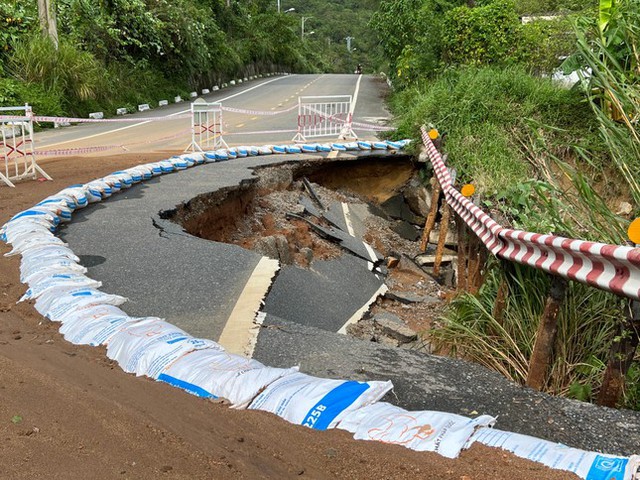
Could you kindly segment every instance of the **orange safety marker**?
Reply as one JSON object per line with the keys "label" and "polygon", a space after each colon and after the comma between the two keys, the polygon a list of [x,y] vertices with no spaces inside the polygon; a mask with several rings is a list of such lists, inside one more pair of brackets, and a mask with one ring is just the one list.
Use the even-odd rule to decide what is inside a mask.
{"label": "orange safety marker", "polygon": [[428,133],[428,135],[431,140],[435,140],[439,137],[439,133],[437,129],[433,128]]}
{"label": "orange safety marker", "polygon": [[636,244],[640,244],[640,218],[638,218],[635,220],[629,225],[628,230],[628,237],[632,242]]}
{"label": "orange safety marker", "polygon": [[467,184],[462,187],[461,192],[462,195],[467,198],[473,196],[475,192],[475,186],[471,184]]}

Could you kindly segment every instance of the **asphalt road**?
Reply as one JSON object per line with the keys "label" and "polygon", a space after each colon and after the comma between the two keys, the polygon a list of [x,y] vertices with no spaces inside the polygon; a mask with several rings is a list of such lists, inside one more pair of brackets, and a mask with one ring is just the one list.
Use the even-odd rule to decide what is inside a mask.
{"label": "asphalt road", "polygon": [[[191,111],[189,101],[123,117],[127,122],[81,124],[43,132],[36,134],[36,147],[41,150],[113,146],[115,151],[124,150],[135,152],[162,151],[170,152],[183,151],[191,142],[190,119],[181,117]],[[369,123],[389,116],[379,98],[382,81],[371,76],[343,75],[291,75],[259,79],[223,89],[201,97],[208,102],[221,102],[224,106],[264,112],[277,112],[287,110],[297,105],[298,96],[354,95],[358,79],[362,78],[354,114],[354,120]],[[297,128],[297,108],[287,113],[270,116],[223,112],[224,138],[229,145],[257,145],[289,142],[296,134],[289,131]],[[372,131],[355,130],[361,138],[374,138]],[[258,131],[284,131],[288,132],[263,135],[246,134]],[[157,118],[163,120],[153,121],[128,122],[137,118]]]}
{"label": "asphalt road", "polygon": [[[345,259],[344,272],[345,286],[331,290],[328,300],[320,301],[318,296],[305,303],[307,310],[296,313],[286,309],[286,295],[296,293],[302,284],[295,269],[284,276],[266,305],[267,317],[258,334],[254,357],[270,365],[283,367],[299,364],[304,372],[328,377],[358,379],[392,379],[396,388],[388,400],[411,409],[436,409],[471,415],[487,413],[498,417],[498,427],[563,442],[569,445],[616,454],[635,454],[640,441],[640,413],[606,409],[583,403],[546,396],[511,384],[493,372],[461,361],[390,348],[357,340],[335,333],[335,321],[315,321],[317,311],[331,312],[323,318],[345,315],[362,299],[352,294],[366,285],[351,276],[358,273]],[[122,307],[131,315],[161,316],[197,336],[218,340],[230,321],[230,315],[261,257],[256,253],[234,246],[204,240],[187,235],[175,224],[161,218],[159,214],[191,199],[253,178],[252,167],[283,162],[284,156],[270,156],[210,164],[154,179],[77,213],[73,222],[62,230],[62,236],[88,267],[90,276],[103,282],[105,291],[126,296],[131,300]],[[212,99],[235,93],[242,94],[224,102],[232,106],[264,110],[289,107],[305,84],[304,94],[352,94],[355,87],[356,75],[285,76],[252,90],[252,84],[221,92]],[[64,145],[73,146],[98,139],[104,143],[164,136],[165,122],[142,125],[114,132],[114,126],[84,126],[43,135],[42,144],[78,139]],[[378,82],[364,76],[355,117],[383,117],[387,114],[378,99]],[[286,116],[249,118],[229,115],[225,121],[239,129],[273,129],[289,127],[293,121]],[[291,139],[288,134],[279,138],[237,136],[238,144],[274,143]],[[186,140],[161,144],[154,148],[173,150],[185,147]],[[286,156],[286,161],[299,161],[312,156]],[[111,131],[89,139],[81,139],[106,129]],[[170,106],[166,111],[180,111],[181,106]]]}

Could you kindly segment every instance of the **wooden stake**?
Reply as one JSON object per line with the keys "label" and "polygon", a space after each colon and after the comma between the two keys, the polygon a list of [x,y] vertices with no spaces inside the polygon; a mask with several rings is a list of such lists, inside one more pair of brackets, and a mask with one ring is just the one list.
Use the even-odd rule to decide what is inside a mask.
{"label": "wooden stake", "polygon": [[460,216],[456,215],[457,230],[458,234],[457,277],[457,291],[459,292],[467,289],[467,280],[468,276],[466,251],[467,247],[466,243],[467,237],[467,228],[465,222]]}
{"label": "wooden stake", "polygon": [[427,217],[420,245],[420,251],[425,253],[431,232],[435,224],[438,208],[438,204],[441,191],[441,187],[435,175],[431,180],[432,189],[431,204],[429,213]]}
{"label": "wooden stake", "polygon": [[440,272],[440,268],[444,251],[451,213],[451,209],[445,201],[443,204],[443,211],[440,226],[439,236],[438,243],[436,248],[434,264],[433,270],[434,276],[438,276]]}
{"label": "wooden stake", "polygon": [[559,310],[565,298],[568,285],[567,281],[563,278],[558,276],[552,276],[550,290],[545,307],[544,312],[537,331],[534,348],[530,362],[526,385],[537,390],[542,390],[546,382],[547,371],[552,363],[553,357],[553,352],[557,331],[557,322]]}
{"label": "wooden stake", "polygon": [[479,269],[478,246],[479,240],[476,235],[472,233],[470,237],[471,237],[468,243],[469,247],[468,262],[468,291],[473,294],[477,292],[477,286],[479,273]]}

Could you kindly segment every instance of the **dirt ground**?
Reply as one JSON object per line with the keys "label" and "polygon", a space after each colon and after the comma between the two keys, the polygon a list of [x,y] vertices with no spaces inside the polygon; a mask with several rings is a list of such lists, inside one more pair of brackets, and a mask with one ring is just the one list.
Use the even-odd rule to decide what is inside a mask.
{"label": "dirt ground", "polygon": [[[563,479],[578,478],[571,474],[556,472],[497,450],[476,446],[454,461],[433,454],[415,452],[396,446],[352,440],[348,433],[339,431],[319,432],[289,424],[268,413],[236,410],[191,396],[167,385],[126,374],[105,357],[104,349],[75,346],[64,341],[54,325],[41,318],[29,304],[15,304],[25,288],[18,280],[19,258],[0,258],[0,479],[38,478],[55,479],[149,479],[153,478],[196,479],[258,478],[431,479],[481,480],[492,479]],[[0,223],[4,223],[10,216],[68,185],[87,181],[120,168],[167,157],[167,154],[137,155],[96,158],[70,158],[50,160],[42,164],[56,181],[20,183],[15,189],[0,186]],[[7,246],[0,243],[0,254],[7,253]]]}

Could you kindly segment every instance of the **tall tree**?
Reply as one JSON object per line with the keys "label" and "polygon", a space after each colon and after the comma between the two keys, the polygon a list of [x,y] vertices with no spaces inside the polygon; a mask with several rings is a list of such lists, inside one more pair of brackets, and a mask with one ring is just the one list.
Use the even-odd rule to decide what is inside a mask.
{"label": "tall tree", "polygon": [[55,7],[54,0],[38,0],[38,10],[41,29],[43,36],[47,37],[48,36],[57,50],[58,46],[58,39]]}

